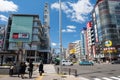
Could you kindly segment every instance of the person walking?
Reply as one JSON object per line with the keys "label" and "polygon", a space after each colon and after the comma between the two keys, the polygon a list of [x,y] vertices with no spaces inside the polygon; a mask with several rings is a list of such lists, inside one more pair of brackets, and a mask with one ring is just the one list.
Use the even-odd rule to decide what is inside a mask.
{"label": "person walking", "polygon": [[21,78],[24,79],[24,77],[25,71],[27,66],[26,66],[25,62],[21,62],[20,66],[20,70]]}
{"label": "person walking", "polygon": [[29,74],[29,78],[32,78],[33,70],[33,66],[34,66],[32,61],[30,61],[28,66],[30,67],[28,68]]}
{"label": "person walking", "polygon": [[13,74],[14,65],[13,67],[11,64],[9,71],[9,75],[12,76]]}
{"label": "person walking", "polygon": [[39,68],[39,73],[41,77],[42,75],[42,73],[44,73],[43,67],[43,63],[44,62],[40,61]]}
{"label": "person walking", "polygon": [[24,77],[25,73],[27,65],[26,66],[25,62],[23,62],[23,75],[22,73],[24,79]]}
{"label": "person walking", "polygon": [[9,70],[9,75],[12,76],[13,74],[14,66],[13,62],[11,62]]}

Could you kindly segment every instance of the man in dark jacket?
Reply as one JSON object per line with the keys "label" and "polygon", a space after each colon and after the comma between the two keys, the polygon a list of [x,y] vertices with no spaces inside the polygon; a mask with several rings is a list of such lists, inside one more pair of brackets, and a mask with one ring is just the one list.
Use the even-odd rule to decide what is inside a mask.
{"label": "man in dark jacket", "polygon": [[30,67],[28,68],[29,74],[29,78],[32,78],[33,70],[33,66],[34,66],[32,61],[30,61],[28,66]]}
{"label": "man in dark jacket", "polygon": [[40,60],[39,71],[40,76],[42,76],[42,73],[44,73],[43,66],[43,62],[41,61]]}

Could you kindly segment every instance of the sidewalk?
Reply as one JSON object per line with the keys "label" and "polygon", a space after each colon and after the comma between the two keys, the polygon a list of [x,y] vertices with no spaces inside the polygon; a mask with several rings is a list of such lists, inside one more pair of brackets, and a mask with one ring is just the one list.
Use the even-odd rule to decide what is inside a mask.
{"label": "sidewalk", "polygon": [[[53,64],[46,64],[48,65],[44,65],[44,69],[45,73],[43,75],[41,80],[80,80],[72,75],[60,75],[56,73],[55,69]],[[39,80],[41,79],[37,79],[35,80]]]}
{"label": "sidewalk", "polygon": [[33,76],[32,79],[29,79],[28,74],[25,74],[25,79],[22,79],[17,76],[19,75],[13,75],[13,77],[11,77],[8,75],[0,75],[0,80],[9,80],[7,79],[12,80],[80,80],[72,75],[60,75],[56,73],[54,66],[54,64],[45,64],[44,67],[44,72],[43,76],[39,76],[38,68],[33,72]]}

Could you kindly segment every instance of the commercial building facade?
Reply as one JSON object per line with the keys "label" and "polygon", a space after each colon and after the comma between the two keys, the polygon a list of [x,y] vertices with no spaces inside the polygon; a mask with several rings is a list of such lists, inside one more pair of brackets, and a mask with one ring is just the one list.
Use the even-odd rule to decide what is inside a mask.
{"label": "commercial building facade", "polygon": [[12,14],[9,18],[6,32],[5,37],[5,41],[4,48],[5,50],[11,52],[9,53],[13,53],[17,55],[17,58],[16,56],[12,58],[14,61],[19,60],[23,60],[29,62],[27,61],[31,60],[35,62],[40,62],[38,61],[43,60],[44,63],[48,63],[49,62],[50,54],[51,56],[50,51],[50,45],[49,47],[47,43],[48,43],[47,39],[49,39],[45,36],[45,30],[44,25],[43,27],[39,19],[39,15],[23,14]]}
{"label": "commercial building facade", "polygon": [[[95,47],[98,49],[97,54],[99,57],[100,58],[105,57],[103,58],[109,59],[110,59],[110,58],[114,60],[115,59],[117,59],[120,54],[119,55],[120,51],[120,0],[98,0],[94,8],[92,13],[92,17],[93,25],[95,33],[95,40],[96,44],[97,44],[99,45]],[[108,41],[109,39],[112,43],[112,45],[108,47],[106,45],[105,47],[105,42]]]}

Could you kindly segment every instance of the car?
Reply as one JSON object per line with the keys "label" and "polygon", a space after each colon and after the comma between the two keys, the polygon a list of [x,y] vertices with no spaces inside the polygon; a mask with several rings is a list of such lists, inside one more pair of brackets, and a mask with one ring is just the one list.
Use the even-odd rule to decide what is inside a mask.
{"label": "car", "polygon": [[64,66],[66,65],[67,66],[72,66],[73,64],[74,63],[69,60],[62,60],[61,64]]}
{"label": "car", "polygon": [[55,65],[59,65],[60,63],[60,59],[58,58],[56,58],[53,60]]}
{"label": "car", "polygon": [[116,61],[112,61],[111,64],[120,64],[120,60],[114,60]]}
{"label": "car", "polygon": [[80,65],[92,65],[93,67],[94,63],[92,61],[82,60],[84,61],[80,61],[79,64]]}

